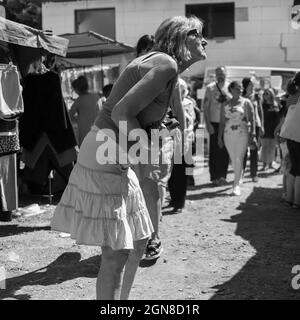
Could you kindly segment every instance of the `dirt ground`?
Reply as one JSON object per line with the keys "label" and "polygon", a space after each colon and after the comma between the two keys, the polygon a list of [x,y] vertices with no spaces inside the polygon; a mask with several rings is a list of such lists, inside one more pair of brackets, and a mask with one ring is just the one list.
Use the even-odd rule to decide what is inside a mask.
{"label": "dirt ground", "polygon": [[[300,210],[293,209],[281,201],[281,176],[270,171],[261,173],[259,182],[254,184],[246,174],[241,197],[230,197],[230,185],[219,187],[212,187],[209,183],[207,166],[203,170],[199,169],[195,178],[197,186],[189,188],[185,212],[175,215],[164,209],[160,235],[165,250],[158,260],[150,262],[142,261],[131,294],[130,299],[153,300],[165,299],[170,300],[210,300],[259,299],[300,299],[300,292],[292,288],[292,269],[294,265],[300,265]],[[98,269],[101,262],[101,250],[96,247],[78,246],[69,238],[62,237],[60,233],[51,231],[49,227],[54,207],[45,204],[45,199],[30,197],[21,197],[20,204],[39,203],[42,209],[46,209],[45,213],[31,217],[21,217],[9,223],[0,223],[0,268],[6,271],[6,289],[0,288],[0,299],[43,300],[95,299],[95,285]],[[232,172],[228,179],[232,182]]]}

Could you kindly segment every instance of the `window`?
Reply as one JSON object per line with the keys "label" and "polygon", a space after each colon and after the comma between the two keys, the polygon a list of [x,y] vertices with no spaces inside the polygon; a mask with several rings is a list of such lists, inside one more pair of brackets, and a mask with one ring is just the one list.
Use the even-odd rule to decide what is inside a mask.
{"label": "window", "polygon": [[113,39],[116,37],[115,30],[115,8],[106,8],[104,9],[93,9],[79,10],[75,10],[75,32],[78,33],[89,31],[93,31],[95,32]]}
{"label": "window", "polygon": [[234,11],[234,2],[229,3],[222,3],[202,4],[198,4],[186,5],[186,16],[194,15],[200,18],[204,21],[204,26],[203,33],[205,37],[209,39],[218,38],[234,38],[235,34],[234,27],[235,18]]}

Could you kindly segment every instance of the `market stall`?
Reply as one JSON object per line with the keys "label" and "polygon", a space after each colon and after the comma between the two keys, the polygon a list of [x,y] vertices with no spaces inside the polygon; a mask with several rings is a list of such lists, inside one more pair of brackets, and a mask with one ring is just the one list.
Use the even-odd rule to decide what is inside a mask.
{"label": "market stall", "polygon": [[114,82],[119,75],[120,64],[127,64],[133,57],[134,48],[128,45],[113,39],[107,37],[92,31],[89,31],[81,33],[71,33],[59,35],[59,36],[69,40],[69,43],[66,57],[57,58],[59,62],[63,63],[64,61],[69,63],[76,64],[78,67],[66,70],[62,75],[63,79],[63,87],[67,99],[70,94],[70,84],[79,74],[84,74],[88,77],[92,91],[97,92],[101,91],[103,86],[110,82]]}
{"label": "market stall", "polygon": [[2,49],[0,55],[7,60],[15,63],[18,67],[22,76],[26,75],[28,68],[31,63],[47,53],[51,53],[62,57],[66,56],[69,42],[67,39],[53,35],[48,31],[38,30],[22,24],[11,21],[0,16],[0,46]]}
{"label": "market stall", "polygon": [[[48,172],[54,168],[60,170],[62,162],[64,166],[71,163],[66,160],[62,161],[62,157],[66,151],[73,152],[72,162],[76,159],[75,145],[76,141],[61,94],[60,77],[52,71],[43,68],[41,57],[49,53],[61,56],[66,56],[68,40],[34,28],[0,17],[0,75],[1,79],[0,84],[0,186],[1,199],[0,204],[0,220],[11,219],[11,212],[18,208],[17,169],[17,155],[22,148],[22,158],[25,154],[25,168],[32,170],[28,176],[32,179],[35,175],[40,176],[35,178],[41,186],[47,184]],[[45,93],[46,87],[49,96],[56,96],[56,101],[48,99],[47,103],[38,97]],[[41,179],[41,159],[43,159],[45,167],[43,167],[44,175]],[[33,64],[36,68],[33,74],[28,72]],[[43,88],[37,88],[36,83],[43,84]],[[62,136],[58,137],[54,134],[59,132]],[[59,121],[54,120],[55,116],[59,116]],[[33,94],[35,103],[31,103]],[[37,163],[39,167],[35,170]]]}

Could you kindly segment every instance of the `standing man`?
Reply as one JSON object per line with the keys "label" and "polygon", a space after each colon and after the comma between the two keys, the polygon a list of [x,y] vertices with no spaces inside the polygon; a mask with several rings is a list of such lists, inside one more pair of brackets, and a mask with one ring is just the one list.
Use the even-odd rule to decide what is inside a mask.
{"label": "standing man", "polygon": [[204,118],[207,130],[210,136],[209,143],[209,169],[211,182],[215,185],[218,185],[226,182],[226,179],[229,161],[228,153],[225,147],[220,148],[218,145],[218,134],[220,118],[221,104],[230,98],[230,94],[228,88],[229,83],[226,80],[226,68],[222,66],[216,68],[215,73],[216,77],[216,81],[208,85],[205,94],[203,106],[204,112]]}

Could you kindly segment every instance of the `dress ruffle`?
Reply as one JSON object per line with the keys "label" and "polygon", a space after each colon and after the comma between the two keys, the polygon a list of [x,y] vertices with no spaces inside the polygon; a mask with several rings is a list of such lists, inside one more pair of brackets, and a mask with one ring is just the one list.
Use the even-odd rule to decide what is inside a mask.
{"label": "dress ruffle", "polygon": [[108,246],[114,250],[125,249],[133,249],[133,241],[150,237],[153,231],[153,227],[146,206],[145,200],[135,173],[130,168],[122,169],[119,165],[109,166],[104,166],[100,169],[92,169],[85,167],[77,162],[70,176],[69,182],[55,211],[51,224],[53,230],[70,233],[72,239],[76,239],[77,244]]}

